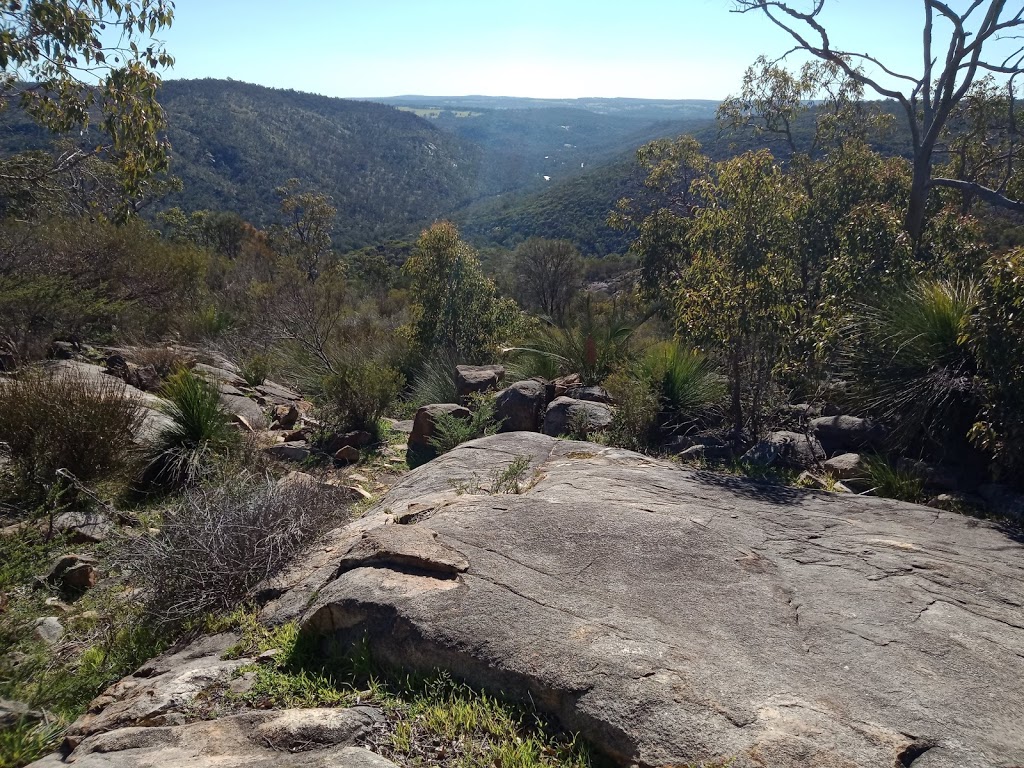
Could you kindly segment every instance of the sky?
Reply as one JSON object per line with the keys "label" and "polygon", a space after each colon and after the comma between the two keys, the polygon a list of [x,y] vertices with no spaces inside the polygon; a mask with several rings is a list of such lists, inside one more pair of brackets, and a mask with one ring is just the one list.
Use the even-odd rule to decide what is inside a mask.
{"label": "sky", "polygon": [[[165,78],[224,78],[339,97],[379,97],[411,94],[436,96],[453,95],[528,96],[542,98],[623,97],[679,99],[720,99],[739,90],[744,69],[762,53],[776,58],[792,47],[791,39],[759,13],[734,14],[731,0],[588,0],[176,0],[175,24],[161,36],[177,63]],[[876,55],[894,67],[916,74],[920,71],[921,2],[917,0],[829,0],[823,20],[833,37],[833,45]]]}

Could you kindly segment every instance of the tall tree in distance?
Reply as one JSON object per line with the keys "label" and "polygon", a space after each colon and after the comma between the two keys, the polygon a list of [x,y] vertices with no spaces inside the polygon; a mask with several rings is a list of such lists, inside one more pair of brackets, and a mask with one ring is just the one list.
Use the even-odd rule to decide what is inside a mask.
{"label": "tall tree in distance", "polygon": [[[174,0],[5,0],[0,6],[0,110],[5,110],[14,99],[37,124],[57,134],[80,133],[84,139],[45,165],[22,155],[0,161],[0,179],[7,185],[42,184],[95,156],[102,157],[114,163],[127,199],[138,196],[147,177],[168,167],[168,146],[163,136],[164,117],[157,101],[158,70],[173,65],[173,59],[154,36],[173,22]],[[94,122],[99,122],[103,136],[86,132]]]}
{"label": "tall tree in distance", "polygon": [[736,13],[760,12],[794,39],[796,47],[839,68],[850,78],[883,98],[895,100],[901,107],[911,133],[913,149],[913,176],[904,226],[914,241],[919,243],[923,232],[929,191],[937,187],[948,187],[970,194],[989,203],[1022,212],[1024,203],[1007,195],[1006,188],[991,188],[976,180],[934,176],[934,156],[951,115],[979,79],[989,73],[1005,79],[1007,89],[1013,93],[1014,78],[1024,70],[1024,5],[1006,0],[971,0],[964,10],[954,10],[953,4],[937,0],[922,0],[922,69],[912,74],[896,71],[873,54],[835,48],[820,17],[829,0],[733,0]]}
{"label": "tall tree in distance", "polygon": [[532,306],[559,324],[563,324],[569,307],[581,287],[583,262],[579,252],[570,241],[531,237],[517,247],[514,256],[518,297],[522,303]]}

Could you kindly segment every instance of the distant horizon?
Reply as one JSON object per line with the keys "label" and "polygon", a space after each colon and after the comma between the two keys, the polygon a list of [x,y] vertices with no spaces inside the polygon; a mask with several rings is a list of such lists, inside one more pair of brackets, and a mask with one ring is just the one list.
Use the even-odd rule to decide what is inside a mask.
{"label": "distant horizon", "polygon": [[166,75],[162,77],[163,82],[185,82],[207,80],[233,82],[276,90],[290,91],[329,98],[362,101],[373,101],[381,99],[438,99],[451,100],[476,98],[551,101],[621,100],[628,101],[663,102],[695,102],[720,103],[725,99],[718,99],[699,97],[679,97],[675,98],[610,95],[556,96],[544,96],[472,93],[433,94],[421,93],[400,93],[391,95],[353,96],[341,96],[290,86],[269,85],[228,76],[211,76],[177,77]]}
{"label": "distant horizon", "polygon": [[[732,0],[635,0],[629,7],[606,0],[565,0],[559,4],[522,0],[511,6],[462,0],[441,0],[428,4],[412,0],[367,3],[354,0],[297,0],[284,11],[272,0],[177,0],[174,23],[162,37],[176,62],[166,79],[230,78],[267,87],[297,90],[329,97],[366,100],[447,93],[552,100],[599,98],[719,102],[741,90],[744,71],[762,54],[777,59],[793,47],[793,41],[759,13],[732,14]],[[833,0],[826,5],[822,22],[832,31],[835,44],[853,50],[868,49],[893,69],[915,73],[921,69],[919,32],[923,17],[918,5],[888,0]],[[799,66],[807,55],[793,54],[789,63]]]}

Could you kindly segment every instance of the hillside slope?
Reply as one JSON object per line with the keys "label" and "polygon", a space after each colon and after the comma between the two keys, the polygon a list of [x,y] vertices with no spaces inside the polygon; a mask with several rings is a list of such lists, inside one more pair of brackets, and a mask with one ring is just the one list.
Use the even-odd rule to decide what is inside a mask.
{"label": "hillside slope", "polygon": [[339,212],[336,233],[338,247],[354,247],[408,231],[474,198],[482,151],[473,144],[441,130],[413,114],[377,104],[324,97],[228,81],[166,81],[160,97],[166,111],[173,150],[172,172],[183,180],[184,190],[167,201],[192,210],[205,208],[233,210],[260,226],[272,221],[277,205],[274,189],[293,176],[309,186],[332,196]]}

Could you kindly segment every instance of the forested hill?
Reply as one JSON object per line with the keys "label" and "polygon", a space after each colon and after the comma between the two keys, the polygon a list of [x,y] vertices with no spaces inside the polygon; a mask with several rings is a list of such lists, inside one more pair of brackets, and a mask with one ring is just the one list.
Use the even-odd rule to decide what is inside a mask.
{"label": "forested hill", "polygon": [[223,80],[165,81],[160,97],[168,118],[170,139],[173,147],[172,172],[183,180],[183,190],[167,201],[189,209],[233,210],[260,226],[272,221],[278,204],[274,190],[290,178],[299,178],[305,186],[329,194],[339,210],[335,245],[351,248],[398,234],[404,234],[477,198],[483,152],[474,144],[442,130],[415,115],[375,103],[338,99]]}

